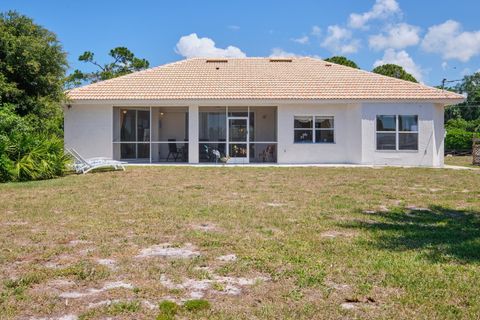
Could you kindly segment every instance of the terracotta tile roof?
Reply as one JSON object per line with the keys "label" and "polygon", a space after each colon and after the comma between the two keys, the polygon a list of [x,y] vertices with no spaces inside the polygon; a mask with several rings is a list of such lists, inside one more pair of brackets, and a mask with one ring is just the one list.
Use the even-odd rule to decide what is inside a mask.
{"label": "terracotta tile roof", "polygon": [[219,59],[197,58],[185,60],[157,67],[109,80],[70,90],[67,94],[73,100],[112,100],[217,99],[305,99],[338,100],[449,100],[457,102],[464,97],[457,94],[418,84],[413,83],[339,65],[312,58],[303,57],[290,59],[260,58],[237,58]]}

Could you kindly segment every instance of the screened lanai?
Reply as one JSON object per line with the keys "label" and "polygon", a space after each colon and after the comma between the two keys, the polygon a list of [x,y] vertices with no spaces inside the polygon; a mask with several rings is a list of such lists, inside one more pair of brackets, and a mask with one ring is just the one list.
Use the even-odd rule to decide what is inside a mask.
{"label": "screened lanai", "polygon": [[132,162],[146,163],[169,162],[188,162],[188,107],[114,107],[113,136],[113,143],[114,159]]}
{"label": "screened lanai", "polygon": [[227,163],[277,163],[277,107],[199,107],[199,162],[218,162],[219,158],[228,160]]}

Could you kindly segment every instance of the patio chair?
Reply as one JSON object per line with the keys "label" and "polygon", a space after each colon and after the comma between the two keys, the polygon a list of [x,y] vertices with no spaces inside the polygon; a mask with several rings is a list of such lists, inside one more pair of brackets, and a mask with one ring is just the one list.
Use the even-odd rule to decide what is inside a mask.
{"label": "patio chair", "polygon": [[124,166],[125,162],[122,162],[103,157],[96,157],[87,159],[82,157],[75,149],[72,148],[68,149],[67,147],[66,152],[70,154],[74,159],[73,169],[74,169],[76,173],[81,173],[85,174],[92,170],[102,168],[106,168],[111,167],[116,170],[121,169],[125,171],[125,167]]}
{"label": "patio chair", "polygon": [[178,157],[181,155],[180,152],[177,147],[176,139],[168,139],[169,142],[176,142],[174,143],[168,143],[168,145],[169,153],[168,153],[166,161],[169,161],[171,155],[176,163]]}

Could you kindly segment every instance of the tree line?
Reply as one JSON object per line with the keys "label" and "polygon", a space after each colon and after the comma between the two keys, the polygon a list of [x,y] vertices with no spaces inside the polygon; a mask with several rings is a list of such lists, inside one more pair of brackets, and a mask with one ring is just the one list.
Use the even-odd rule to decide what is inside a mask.
{"label": "tree line", "polygon": [[98,67],[98,71],[84,72],[76,70],[70,75],[66,75],[68,68],[67,55],[56,35],[50,31],[37,24],[30,18],[13,11],[0,14],[0,182],[37,180],[53,178],[65,174],[70,158],[64,153],[63,134],[63,117],[62,104],[66,102],[65,89],[72,87],[108,79],[148,68],[150,63],[146,60],[138,58],[129,50],[124,47],[113,48],[110,52],[112,62],[103,65],[95,61],[93,53],[87,51],[79,57],[80,61],[93,64]]}

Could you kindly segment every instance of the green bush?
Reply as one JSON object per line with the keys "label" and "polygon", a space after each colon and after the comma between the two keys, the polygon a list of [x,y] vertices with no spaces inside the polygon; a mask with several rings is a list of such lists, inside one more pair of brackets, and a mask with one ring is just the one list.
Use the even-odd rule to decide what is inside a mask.
{"label": "green bush", "polygon": [[35,122],[41,122],[39,118],[35,120],[33,116],[22,117],[16,114],[11,106],[4,106],[0,108],[0,182],[17,181],[23,181],[48,179],[63,175],[66,171],[66,167],[70,159],[64,152],[63,139],[54,133],[48,132],[48,130],[41,130],[35,126]]}
{"label": "green bush", "polygon": [[451,119],[447,121],[445,126],[447,130],[450,129],[461,129],[465,131],[472,132],[476,132],[480,131],[480,119],[472,120],[468,121],[464,119],[460,118],[454,118],[456,119]]}
{"label": "green bush", "polygon": [[472,146],[472,141],[474,134],[473,132],[469,132],[462,129],[456,128],[447,129],[445,141],[445,150],[471,150]]}

